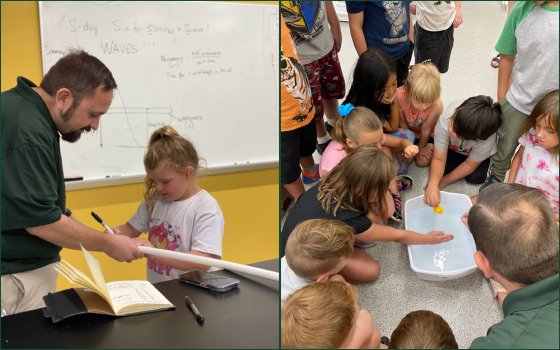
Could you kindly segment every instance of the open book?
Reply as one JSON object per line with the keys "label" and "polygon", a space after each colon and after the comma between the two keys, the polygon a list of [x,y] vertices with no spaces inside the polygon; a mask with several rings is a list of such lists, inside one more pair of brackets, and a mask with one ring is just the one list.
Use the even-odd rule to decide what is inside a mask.
{"label": "open book", "polygon": [[93,277],[93,281],[86,275],[62,259],[57,271],[61,274],[70,282],[85,288],[74,288],[51,294],[43,297],[47,308],[44,315],[52,317],[54,322],[76,314],[89,313],[104,313],[117,316],[123,316],[141,313],[160,311],[175,308],[149,281],[120,281],[105,283],[99,262],[87,250],[82,247],[87,264]]}

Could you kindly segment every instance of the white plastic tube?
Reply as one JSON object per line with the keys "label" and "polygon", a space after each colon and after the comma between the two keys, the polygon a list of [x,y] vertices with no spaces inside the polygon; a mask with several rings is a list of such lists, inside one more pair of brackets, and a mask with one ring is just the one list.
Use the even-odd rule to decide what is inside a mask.
{"label": "white plastic tube", "polygon": [[275,281],[279,281],[279,273],[259,268],[216,259],[189,254],[148,247],[140,246],[140,250],[145,254],[149,254],[186,261],[223,268],[234,271],[248,274],[264,278]]}

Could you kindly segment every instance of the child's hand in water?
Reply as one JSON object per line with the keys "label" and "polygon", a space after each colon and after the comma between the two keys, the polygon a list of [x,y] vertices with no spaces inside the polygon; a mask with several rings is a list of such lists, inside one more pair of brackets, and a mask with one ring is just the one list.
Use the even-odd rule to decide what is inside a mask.
{"label": "child's hand in water", "polygon": [[419,149],[418,146],[414,145],[412,145],[407,147],[406,147],[403,152],[404,152],[404,156],[407,158],[411,158],[415,156],[415,155],[419,153]]}
{"label": "child's hand in water", "polygon": [[446,234],[445,235],[443,231],[431,231],[428,233],[429,239],[429,244],[437,244],[450,241],[455,237],[451,234]]}
{"label": "child's hand in water", "polygon": [[468,230],[469,228],[468,223],[468,219],[469,211],[466,212],[462,215],[461,220],[465,226],[466,226]]}

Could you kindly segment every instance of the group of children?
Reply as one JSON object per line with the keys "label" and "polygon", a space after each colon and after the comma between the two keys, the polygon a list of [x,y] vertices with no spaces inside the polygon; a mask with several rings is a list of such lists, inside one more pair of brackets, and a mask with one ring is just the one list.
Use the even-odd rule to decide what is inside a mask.
{"label": "group of children", "polygon": [[[320,163],[307,166],[302,162],[302,183],[319,183],[308,190],[291,191],[296,180],[284,178],[284,164],[297,162],[297,156],[311,157],[314,150],[303,132],[289,141],[282,129],[282,182],[296,200],[285,221],[281,234],[282,278],[282,347],[288,347],[357,347],[380,347],[380,336],[375,327],[363,325],[371,322],[371,315],[356,308],[356,292],[342,281],[354,283],[376,280],[382,268],[367,252],[350,247],[366,248],[378,241],[392,241],[407,244],[436,244],[454,239],[452,235],[434,231],[424,235],[412,231],[396,229],[381,223],[388,219],[402,221],[402,208],[399,192],[413,186],[413,179],[406,175],[407,165],[414,161],[419,166],[429,166],[429,180],[425,189],[424,202],[433,208],[440,204],[440,191],[451,183],[463,178],[470,184],[482,184],[480,190],[504,180],[512,159],[508,182],[536,188],[546,195],[558,222],[559,147],[558,112],[558,36],[558,2],[521,2],[514,7],[496,47],[501,54],[498,82],[498,103],[488,96],[475,96],[451,101],[445,110],[441,98],[440,73],[447,71],[449,61],[442,63],[417,60],[406,75],[398,74],[401,62],[379,48],[361,49],[348,94],[335,115],[328,115],[327,124],[333,124],[329,146],[316,148],[321,155]],[[282,56],[292,55],[292,66],[297,67],[297,56],[292,44],[302,34],[282,24]],[[544,48],[537,28],[544,23],[548,32],[555,32],[555,37],[547,37],[546,42],[555,41],[552,48]],[[330,322],[346,328],[332,339],[326,324]],[[315,343],[304,334],[330,338],[326,343]],[[351,9],[362,5],[348,4],[352,37],[358,51],[352,25]],[[303,69],[298,81],[303,92],[307,78]],[[311,45],[312,39],[300,40],[298,49]],[[413,337],[414,331],[400,332],[399,338]],[[330,77],[316,71],[311,73],[322,77],[318,81],[328,81]],[[540,50],[546,51],[550,60],[535,56]],[[286,148],[291,148],[295,156],[284,158]],[[282,95],[282,116],[284,120],[284,102],[290,98]],[[340,69],[326,65],[326,71]],[[400,87],[398,76],[405,76]],[[436,331],[432,339],[440,339]],[[311,86],[309,95],[316,93]],[[446,327],[437,327],[443,333]]]}

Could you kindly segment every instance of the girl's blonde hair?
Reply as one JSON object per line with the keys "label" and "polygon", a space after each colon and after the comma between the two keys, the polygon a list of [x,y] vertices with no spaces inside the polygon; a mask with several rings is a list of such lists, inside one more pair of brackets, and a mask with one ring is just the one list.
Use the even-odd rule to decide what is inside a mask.
{"label": "girl's blonde hair", "polygon": [[[536,104],[530,115],[520,127],[520,133],[525,134],[527,133],[536,126],[537,121],[543,118],[549,128],[552,129],[558,139],[559,133],[559,89],[548,93]],[[553,153],[554,156],[558,156],[559,152],[558,146]]]}
{"label": "girl's blonde hair", "polygon": [[[199,178],[203,175],[201,173],[204,168],[201,164],[204,160],[198,157],[197,152],[192,143],[184,138],[171,126],[164,126],[153,133],[149,141],[148,148],[144,158],[144,165],[146,169],[152,170],[158,167],[166,167],[179,174],[185,174],[186,168],[189,166],[193,168],[193,174],[195,178]],[[148,212],[151,214],[154,208],[156,192],[153,181],[147,174],[144,181],[144,198]]]}
{"label": "girl's blonde hair", "polygon": [[369,132],[376,131],[382,128],[382,125],[380,120],[373,111],[366,107],[356,107],[349,113],[345,117],[337,116],[335,123],[335,128],[331,131],[331,138],[341,144],[346,153],[350,153],[352,150],[346,143],[346,138],[347,138],[356,143],[359,137],[362,132]]}
{"label": "girl's blonde hair", "polygon": [[281,307],[281,345],[283,349],[338,349],[344,344],[356,320],[358,310],[356,306],[357,294],[355,287],[348,283],[339,281],[325,281],[312,283],[296,291],[284,301]]}
{"label": "girl's blonde hair", "polygon": [[439,99],[441,94],[440,73],[436,66],[429,62],[423,63],[415,64],[410,71],[404,85],[406,88],[409,100],[416,103],[432,103]]}
{"label": "girl's blonde hair", "polygon": [[318,181],[318,200],[322,203],[322,207],[327,214],[332,211],[334,216],[339,208],[364,212],[366,215],[369,211],[369,202],[372,197],[377,204],[381,215],[387,218],[388,210],[385,200],[386,193],[390,183],[397,175],[396,167],[391,159],[378,148],[372,145],[363,145],[354,150],[334,168]]}

